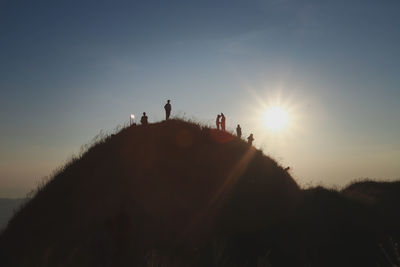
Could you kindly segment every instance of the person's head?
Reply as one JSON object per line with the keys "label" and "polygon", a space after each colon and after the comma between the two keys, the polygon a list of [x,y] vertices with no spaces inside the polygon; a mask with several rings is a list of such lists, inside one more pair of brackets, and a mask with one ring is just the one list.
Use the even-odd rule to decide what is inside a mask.
{"label": "person's head", "polygon": [[168,105],[170,102],[170,100],[167,100]]}
{"label": "person's head", "polygon": [[237,127],[240,128],[240,125],[238,123]]}
{"label": "person's head", "polygon": [[219,115],[218,113],[217,117],[221,117],[220,113]]}
{"label": "person's head", "polygon": [[147,115],[146,114],[146,112],[143,112],[143,116]]}
{"label": "person's head", "polygon": [[221,111],[221,116],[225,116],[224,115]]}

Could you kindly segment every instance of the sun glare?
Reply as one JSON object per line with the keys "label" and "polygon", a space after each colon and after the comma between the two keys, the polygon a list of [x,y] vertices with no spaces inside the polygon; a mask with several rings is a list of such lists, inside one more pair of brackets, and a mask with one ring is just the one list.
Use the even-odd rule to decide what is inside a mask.
{"label": "sun glare", "polygon": [[289,119],[288,112],[283,108],[279,106],[270,106],[272,107],[268,107],[263,116],[264,127],[265,126],[268,130],[277,131],[275,132],[280,131],[284,129],[287,125],[289,121]]}

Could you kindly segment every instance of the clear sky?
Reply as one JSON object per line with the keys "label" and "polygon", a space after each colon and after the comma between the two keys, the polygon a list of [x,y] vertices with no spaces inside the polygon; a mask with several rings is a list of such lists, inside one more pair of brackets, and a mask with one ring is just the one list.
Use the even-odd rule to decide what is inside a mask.
{"label": "clear sky", "polygon": [[[56,1],[0,0],[0,197],[23,196],[43,178],[67,161],[102,130],[108,132],[129,122],[129,115],[147,111],[150,121],[161,121],[166,98],[172,100],[173,114],[213,125],[217,114],[224,111],[228,128],[232,131],[240,122],[245,136],[253,132],[256,146],[285,166],[290,166],[292,175],[300,185],[344,186],[353,180],[367,177],[379,180],[400,178],[400,1],[352,0],[320,1],[258,0],[106,1]],[[261,115],[271,103],[277,103],[288,111],[290,118],[286,129],[273,133],[262,126]]]}

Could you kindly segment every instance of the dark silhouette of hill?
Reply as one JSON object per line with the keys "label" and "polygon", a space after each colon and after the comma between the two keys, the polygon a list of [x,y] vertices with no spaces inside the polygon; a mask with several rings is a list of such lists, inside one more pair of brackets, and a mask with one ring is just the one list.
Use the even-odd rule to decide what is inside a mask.
{"label": "dark silhouette of hill", "polygon": [[14,211],[18,209],[18,208],[25,200],[26,199],[16,198],[0,198],[0,229],[1,229],[6,226],[6,225],[8,221],[12,216]]}
{"label": "dark silhouette of hill", "polygon": [[78,159],[73,160],[60,171],[13,217],[0,237],[0,259],[2,266],[337,266],[389,266],[390,261],[396,262],[396,249],[392,240],[399,240],[399,219],[395,210],[398,205],[398,183],[388,184],[377,183],[369,187],[362,183],[354,184],[341,192],[318,188],[301,190],[289,174],[275,161],[231,134],[178,120],[169,121],[141,126],[132,126],[102,140],[91,147]]}
{"label": "dark silhouette of hill", "polygon": [[[362,182],[357,182],[349,186],[343,190],[343,194],[347,197],[355,201],[362,203],[375,211],[375,217],[372,218],[374,223],[379,225],[379,229],[381,233],[395,233],[397,242],[400,242],[400,181],[390,182],[360,181]],[[400,256],[398,262],[398,266],[400,266]],[[398,252],[400,252],[399,248]]]}

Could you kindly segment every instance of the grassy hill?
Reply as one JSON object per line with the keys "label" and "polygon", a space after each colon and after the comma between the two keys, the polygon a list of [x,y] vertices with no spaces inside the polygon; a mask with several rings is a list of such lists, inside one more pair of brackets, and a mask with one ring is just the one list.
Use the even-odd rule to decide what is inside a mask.
{"label": "grassy hill", "polygon": [[[399,219],[394,213],[396,203],[374,204],[359,196],[370,193],[361,186],[353,185],[341,192],[331,191],[321,188],[301,190],[291,176],[275,161],[231,134],[214,130],[180,120],[171,120],[144,126],[132,126],[102,140],[91,147],[78,159],[73,160],[60,171],[13,217],[0,237],[0,263],[5,266],[336,266],[374,266],[378,263],[382,266],[396,260],[396,250],[391,247],[390,237],[396,240],[400,236],[398,231]],[[376,220],[378,214],[387,214],[392,222]],[[390,213],[379,209],[386,206],[393,207]],[[398,194],[400,190],[388,187]],[[376,195],[374,199],[384,199]]]}

